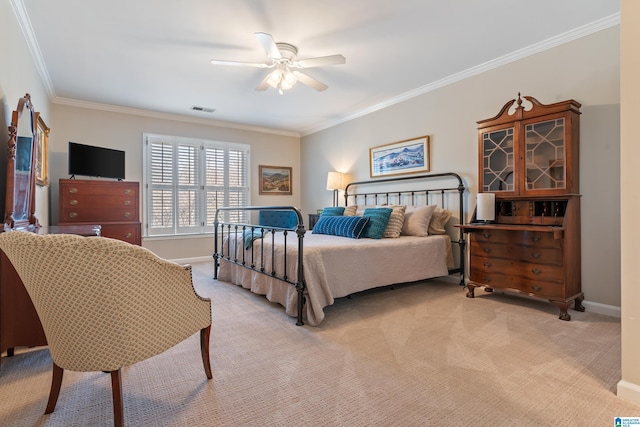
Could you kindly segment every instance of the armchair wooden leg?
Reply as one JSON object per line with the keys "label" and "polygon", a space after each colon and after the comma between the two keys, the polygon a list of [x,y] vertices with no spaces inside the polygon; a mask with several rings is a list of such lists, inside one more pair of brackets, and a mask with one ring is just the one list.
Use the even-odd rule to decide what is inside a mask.
{"label": "armchair wooden leg", "polygon": [[45,410],[45,414],[49,414],[53,412],[55,408],[61,387],[64,370],[53,362],[53,373],[51,385],[50,394],[47,405]]}
{"label": "armchair wooden leg", "polygon": [[206,375],[208,379],[212,379],[212,374],[210,362],[209,351],[209,347],[211,324],[207,328],[201,329],[200,334],[201,354]]}
{"label": "armchair wooden leg", "polygon": [[121,378],[121,370],[119,369],[117,370],[111,371],[112,395],[113,404],[114,424],[115,427],[124,427],[123,402],[123,398]]}

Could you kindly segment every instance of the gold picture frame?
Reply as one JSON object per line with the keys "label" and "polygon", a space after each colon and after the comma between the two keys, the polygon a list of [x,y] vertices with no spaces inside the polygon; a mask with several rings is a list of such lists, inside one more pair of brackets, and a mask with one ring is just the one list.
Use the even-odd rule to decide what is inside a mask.
{"label": "gold picture frame", "polygon": [[35,154],[36,158],[35,164],[36,174],[36,184],[42,186],[49,186],[49,157],[48,146],[50,129],[44,121],[40,113],[36,111],[36,142],[35,146],[36,150]]}
{"label": "gold picture frame", "polygon": [[271,166],[259,165],[259,194],[264,195],[292,195],[292,167],[280,166]]}
{"label": "gold picture frame", "polygon": [[384,176],[417,173],[430,171],[430,139],[428,135],[405,140],[370,148],[370,175],[372,178]]}

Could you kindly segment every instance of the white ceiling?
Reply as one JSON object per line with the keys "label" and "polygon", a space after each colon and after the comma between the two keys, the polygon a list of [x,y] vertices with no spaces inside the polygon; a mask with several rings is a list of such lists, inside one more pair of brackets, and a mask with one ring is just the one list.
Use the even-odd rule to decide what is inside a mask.
{"label": "white ceiling", "polygon": [[[189,0],[115,0],[103,1],[71,0],[11,0],[53,102],[127,111],[142,110],[236,124],[296,135],[305,135],[502,64],[619,23],[619,0]],[[266,31],[279,42],[288,42],[298,47],[298,58],[343,54],[347,64],[308,69],[307,74],[330,86],[322,93],[299,83],[281,96],[273,88],[263,92],[254,90],[267,71],[258,68],[211,65],[210,59],[256,62],[266,62],[266,55],[253,33]],[[191,111],[193,105],[216,109],[213,114]]]}

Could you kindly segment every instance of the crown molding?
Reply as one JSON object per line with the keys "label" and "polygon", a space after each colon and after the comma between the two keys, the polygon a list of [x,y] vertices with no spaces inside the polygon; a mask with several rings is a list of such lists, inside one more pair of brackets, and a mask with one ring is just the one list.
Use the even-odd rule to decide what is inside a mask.
{"label": "crown molding", "polygon": [[22,0],[9,0],[20,27],[24,36],[30,52],[35,63],[35,67],[41,79],[50,100],[54,99],[56,95],[43,58],[29,18]]}
{"label": "crown molding", "polygon": [[407,92],[354,114],[302,131],[300,136],[306,136],[352,120],[418,96],[452,84],[468,78],[547,50],[620,24],[620,12],[607,17],[529,46],[463,71],[449,76],[416,89]]}
{"label": "crown molding", "polygon": [[57,97],[51,100],[55,104],[110,112],[168,120],[226,128],[245,131],[300,138],[300,133],[291,131],[241,124],[239,123],[219,121],[205,118],[194,117],[177,114],[125,107],[66,98]]}

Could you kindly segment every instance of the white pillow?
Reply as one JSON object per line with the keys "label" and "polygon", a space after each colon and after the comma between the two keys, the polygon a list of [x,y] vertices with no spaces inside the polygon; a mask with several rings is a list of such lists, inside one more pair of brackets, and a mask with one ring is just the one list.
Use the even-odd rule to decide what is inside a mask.
{"label": "white pillow", "polygon": [[428,231],[428,235],[437,235],[446,234],[445,226],[451,217],[453,213],[444,209],[437,207],[434,212],[430,221]]}
{"label": "white pillow", "polygon": [[405,211],[404,222],[401,231],[401,235],[405,235],[423,237],[428,235],[428,228],[434,212],[437,207],[436,205],[427,205],[418,207],[408,206]]}

